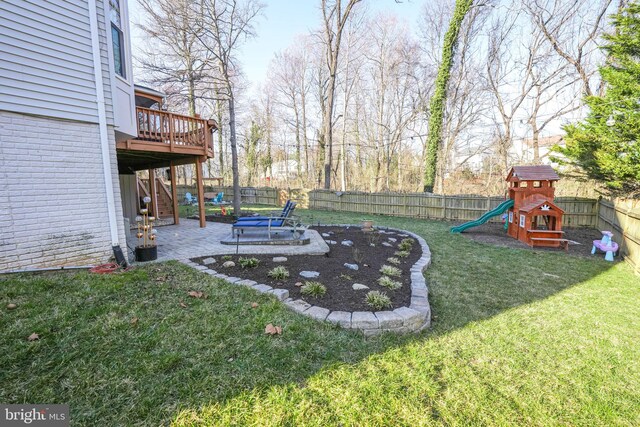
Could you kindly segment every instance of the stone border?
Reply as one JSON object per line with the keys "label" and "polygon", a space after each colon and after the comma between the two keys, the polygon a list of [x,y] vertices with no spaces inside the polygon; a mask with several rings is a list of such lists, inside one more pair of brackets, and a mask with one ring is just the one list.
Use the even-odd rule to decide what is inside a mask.
{"label": "stone border", "polygon": [[[423,273],[431,263],[431,254],[430,249],[425,240],[417,234],[404,230],[385,227],[377,227],[376,231],[393,231],[400,234],[405,234],[417,240],[422,250],[422,257],[410,268],[411,280],[411,302],[409,307],[404,306],[390,311],[379,311],[375,312],[365,311],[348,312],[344,311],[334,311],[318,306],[313,306],[301,299],[295,300],[289,297],[289,291],[285,289],[275,289],[265,284],[260,284],[252,280],[230,277],[202,265],[195,263],[188,259],[179,261],[184,264],[217,278],[222,279],[232,284],[249,287],[259,292],[273,295],[294,311],[320,321],[326,321],[340,326],[346,329],[354,329],[361,330],[366,336],[377,335],[385,332],[406,333],[419,331],[430,326],[431,318],[431,312],[428,297],[428,290]],[[353,224],[323,224],[323,226],[346,227],[359,227]]]}

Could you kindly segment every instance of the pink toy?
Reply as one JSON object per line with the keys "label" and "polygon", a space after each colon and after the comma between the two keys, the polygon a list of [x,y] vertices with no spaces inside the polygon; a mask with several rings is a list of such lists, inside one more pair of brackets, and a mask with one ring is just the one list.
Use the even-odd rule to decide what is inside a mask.
{"label": "pink toy", "polygon": [[602,231],[603,236],[601,240],[593,240],[593,245],[592,249],[591,254],[595,254],[597,249],[605,253],[605,260],[610,261],[614,261],[613,257],[617,252],[619,247],[618,244],[612,241],[613,233],[609,231]]}

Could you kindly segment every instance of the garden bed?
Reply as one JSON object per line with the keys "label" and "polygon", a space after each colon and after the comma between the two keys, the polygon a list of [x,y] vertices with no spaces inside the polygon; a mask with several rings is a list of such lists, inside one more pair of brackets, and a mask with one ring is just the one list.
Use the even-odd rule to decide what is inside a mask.
{"label": "garden bed", "polygon": [[[279,289],[287,289],[292,300],[301,299],[307,302],[334,311],[374,311],[379,310],[365,303],[366,294],[371,291],[378,291],[387,295],[391,301],[391,306],[383,309],[388,310],[411,305],[411,268],[422,256],[421,246],[415,240],[405,256],[397,256],[402,239],[411,239],[409,235],[396,231],[378,230],[371,232],[363,232],[359,227],[344,227],[322,226],[313,228],[323,236],[329,245],[330,251],[324,256],[302,255],[288,255],[284,262],[274,262],[275,255],[248,255],[216,256],[213,263],[209,257],[193,258],[194,262],[208,267],[228,276],[233,276],[251,280]],[[380,270],[384,264],[398,269],[399,275],[388,278],[402,285],[397,290],[379,285],[378,281],[383,275]],[[300,285],[311,281],[321,283],[326,289],[325,295],[320,297],[303,295]],[[287,279],[276,279],[269,276],[269,271],[278,266],[284,266],[290,274]],[[244,268],[240,267],[240,258],[255,258],[260,262],[254,267]],[[305,278],[299,274],[304,271],[319,272],[318,278]],[[353,284],[366,285],[368,289],[354,290]],[[234,267],[222,267],[225,261],[233,261]],[[349,269],[344,264],[357,264],[358,270]],[[399,262],[395,265],[387,260],[395,257]],[[350,247],[342,242],[353,242]]]}

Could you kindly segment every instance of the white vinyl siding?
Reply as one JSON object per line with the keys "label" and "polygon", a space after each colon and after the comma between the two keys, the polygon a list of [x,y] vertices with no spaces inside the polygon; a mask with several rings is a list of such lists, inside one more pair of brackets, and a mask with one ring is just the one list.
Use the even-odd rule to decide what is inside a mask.
{"label": "white vinyl siding", "polygon": [[[0,0],[0,110],[97,123],[96,98],[87,0],[78,1],[53,0],[49,1],[23,0]],[[108,123],[113,124],[113,110],[111,96],[111,87],[103,2],[98,0],[97,3],[106,107]]]}

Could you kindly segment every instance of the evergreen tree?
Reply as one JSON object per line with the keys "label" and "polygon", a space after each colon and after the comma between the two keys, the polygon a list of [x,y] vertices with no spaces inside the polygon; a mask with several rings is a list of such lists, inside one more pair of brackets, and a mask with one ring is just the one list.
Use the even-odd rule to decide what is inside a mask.
{"label": "evergreen tree", "polygon": [[605,85],[605,94],[601,96],[590,96],[585,98],[585,102],[590,108],[590,113],[584,121],[565,126],[566,136],[566,148],[556,148],[564,157],[560,162],[578,166],[586,172],[587,176],[601,182],[613,193],[620,195],[629,195],[640,192],[640,144],[637,139],[640,132],[640,3],[636,0],[613,16],[614,32],[604,36],[606,43],[603,48],[607,55],[607,63],[600,68],[600,74]]}

